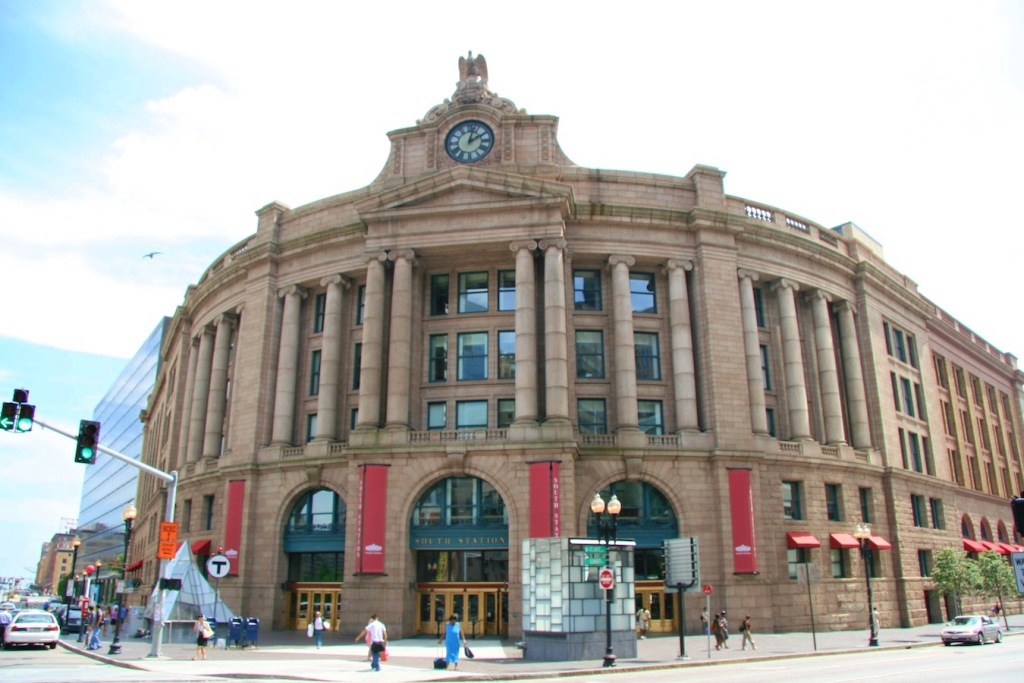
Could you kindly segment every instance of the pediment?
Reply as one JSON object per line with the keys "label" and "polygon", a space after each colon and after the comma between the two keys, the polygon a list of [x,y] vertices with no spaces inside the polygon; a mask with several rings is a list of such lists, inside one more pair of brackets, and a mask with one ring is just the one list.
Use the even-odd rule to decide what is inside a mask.
{"label": "pediment", "polygon": [[407,215],[423,212],[431,213],[435,211],[483,210],[493,206],[538,205],[561,206],[562,213],[568,215],[575,212],[572,188],[569,184],[517,175],[466,168],[458,168],[423,177],[404,185],[386,190],[356,203],[356,209],[364,219],[385,217],[390,214]]}

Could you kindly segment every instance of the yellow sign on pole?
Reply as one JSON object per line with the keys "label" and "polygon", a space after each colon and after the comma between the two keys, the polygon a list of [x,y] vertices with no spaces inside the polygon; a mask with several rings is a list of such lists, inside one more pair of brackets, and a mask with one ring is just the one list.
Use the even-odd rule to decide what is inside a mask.
{"label": "yellow sign on pole", "polygon": [[160,527],[160,541],[176,541],[178,537],[179,526],[178,523],[168,522],[161,522]]}

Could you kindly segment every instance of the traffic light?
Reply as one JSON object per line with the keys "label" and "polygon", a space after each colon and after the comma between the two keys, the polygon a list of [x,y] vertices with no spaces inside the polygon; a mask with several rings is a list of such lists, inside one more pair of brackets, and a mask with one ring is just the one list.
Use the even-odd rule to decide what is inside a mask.
{"label": "traffic light", "polygon": [[0,412],[0,429],[8,431],[14,431],[16,424],[18,408],[17,403],[5,402],[2,405],[2,412]]}
{"label": "traffic light", "polygon": [[27,404],[21,404],[17,419],[15,423],[15,431],[22,433],[31,431],[34,423],[34,414],[35,406]]}
{"label": "traffic light", "polygon": [[1023,491],[1021,497],[1015,497],[1011,502],[1011,507],[1016,528],[1018,534],[1024,536],[1024,493]]}
{"label": "traffic light", "polygon": [[75,458],[76,463],[91,464],[95,463],[100,431],[100,423],[95,421],[81,420],[77,443]]}

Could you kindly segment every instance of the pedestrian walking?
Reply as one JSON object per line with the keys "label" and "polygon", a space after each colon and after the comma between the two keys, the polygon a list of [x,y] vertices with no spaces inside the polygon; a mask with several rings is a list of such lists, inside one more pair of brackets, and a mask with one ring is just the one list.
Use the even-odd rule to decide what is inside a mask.
{"label": "pedestrian walking", "polygon": [[316,648],[318,649],[322,648],[323,634],[326,628],[326,624],[321,615],[321,612],[317,610],[314,614],[313,623],[312,621],[313,632]]}
{"label": "pedestrian walking", "polygon": [[702,629],[702,634],[706,636],[709,635],[710,624],[709,619],[709,615],[706,606],[702,611],[700,616],[700,620]]}
{"label": "pedestrian walking", "polygon": [[197,635],[196,642],[197,647],[196,652],[192,659],[194,661],[198,659],[206,660],[206,649],[209,640],[214,634],[213,630],[204,615],[200,614],[194,624],[194,631]]}
{"label": "pedestrian walking", "polygon": [[722,635],[723,645],[724,649],[729,649],[727,642],[729,638],[729,626],[725,610],[722,610],[719,616],[719,627]]}
{"label": "pedestrian walking", "polygon": [[750,615],[746,615],[740,626],[740,631],[743,637],[742,646],[741,650],[746,650],[747,643],[749,642],[753,650],[758,650],[752,637],[751,628],[751,619]]}
{"label": "pedestrian walking", "polygon": [[721,622],[720,617],[717,613],[713,618],[710,628],[712,634],[715,638],[716,644],[715,650],[721,650],[724,645],[724,639],[721,627]]}
{"label": "pedestrian walking", "polygon": [[0,643],[2,643],[6,630],[12,622],[13,617],[7,605],[4,605],[0,610]]}
{"label": "pedestrian walking", "polygon": [[101,607],[99,609],[102,624],[101,628],[103,637],[106,637],[108,633],[108,628],[110,621],[110,612],[111,606]]}
{"label": "pedestrian walking", "polygon": [[92,650],[100,649],[102,646],[100,639],[100,635],[105,621],[105,613],[102,606],[98,605],[91,613],[91,622],[92,626],[89,639],[87,643],[87,649]]}
{"label": "pedestrian walking", "polygon": [[380,672],[380,654],[386,650],[388,639],[386,627],[382,622],[378,620],[377,615],[372,614],[369,622],[360,634],[356,637],[354,642],[358,642],[368,636],[370,640],[371,660],[371,670]]}
{"label": "pedestrian walking", "polygon": [[647,633],[651,618],[651,613],[645,608],[641,607],[641,609],[637,611],[636,616],[637,622],[640,632],[640,639],[646,639]]}
{"label": "pedestrian walking", "polygon": [[465,646],[466,642],[464,634],[461,629],[458,620],[457,615],[451,614],[445,628],[445,637],[437,642],[439,643],[444,642],[446,649],[446,670],[457,670],[458,662],[461,648]]}

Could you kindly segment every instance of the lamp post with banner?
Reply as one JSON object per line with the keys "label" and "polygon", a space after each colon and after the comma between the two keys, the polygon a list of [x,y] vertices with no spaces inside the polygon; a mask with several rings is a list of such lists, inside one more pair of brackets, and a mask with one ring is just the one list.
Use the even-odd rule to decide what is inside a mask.
{"label": "lamp post with banner", "polygon": [[121,615],[125,613],[123,609],[125,595],[124,590],[127,579],[128,551],[133,522],[137,514],[137,510],[133,503],[129,503],[121,514],[125,524],[125,534],[122,579],[119,586],[117,609],[117,615],[113,640],[109,646],[108,655],[121,654],[121,645],[119,637],[122,623]]}

